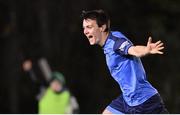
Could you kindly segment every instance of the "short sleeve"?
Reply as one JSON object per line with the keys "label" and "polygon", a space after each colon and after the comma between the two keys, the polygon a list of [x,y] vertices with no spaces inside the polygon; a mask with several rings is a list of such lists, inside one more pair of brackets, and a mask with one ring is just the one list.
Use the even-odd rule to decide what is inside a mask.
{"label": "short sleeve", "polygon": [[119,38],[117,39],[116,39],[113,49],[116,53],[118,53],[122,55],[128,55],[128,49],[133,45],[132,42],[131,42],[128,40],[124,38]]}

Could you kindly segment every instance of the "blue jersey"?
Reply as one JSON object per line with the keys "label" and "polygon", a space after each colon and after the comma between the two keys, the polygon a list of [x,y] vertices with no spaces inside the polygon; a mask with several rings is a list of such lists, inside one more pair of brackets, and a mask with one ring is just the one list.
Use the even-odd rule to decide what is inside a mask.
{"label": "blue jersey", "polygon": [[128,39],[121,33],[117,31],[111,31],[103,47],[105,56],[106,56],[106,61],[111,74],[114,79],[116,80],[120,87],[123,95],[123,97],[127,104],[131,106],[135,106],[141,104],[157,93],[157,91],[147,80],[145,71],[141,62],[140,58],[134,56],[128,55],[128,49],[133,45],[131,41]]}

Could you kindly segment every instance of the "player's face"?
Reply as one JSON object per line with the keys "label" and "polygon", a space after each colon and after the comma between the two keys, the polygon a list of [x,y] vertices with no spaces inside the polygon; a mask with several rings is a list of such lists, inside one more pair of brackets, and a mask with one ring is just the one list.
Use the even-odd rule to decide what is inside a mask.
{"label": "player's face", "polygon": [[101,40],[101,27],[98,27],[97,22],[96,24],[96,20],[86,19],[83,20],[83,25],[84,33],[89,41],[90,45],[92,45],[99,44]]}

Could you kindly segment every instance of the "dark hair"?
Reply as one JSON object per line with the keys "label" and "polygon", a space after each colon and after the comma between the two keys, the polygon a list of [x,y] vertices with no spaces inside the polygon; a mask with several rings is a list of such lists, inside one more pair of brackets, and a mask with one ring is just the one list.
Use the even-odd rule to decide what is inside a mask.
{"label": "dark hair", "polygon": [[84,21],[84,19],[89,19],[96,20],[98,26],[100,27],[105,24],[106,25],[106,29],[104,30],[107,31],[105,32],[110,31],[110,19],[107,13],[106,14],[103,10],[99,9],[101,10],[97,10],[85,11],[83,9],[81,16],[81,17]]}

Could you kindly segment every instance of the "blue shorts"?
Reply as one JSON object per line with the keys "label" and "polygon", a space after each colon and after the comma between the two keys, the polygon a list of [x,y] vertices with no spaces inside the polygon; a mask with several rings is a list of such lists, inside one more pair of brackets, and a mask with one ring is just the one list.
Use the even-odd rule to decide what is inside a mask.
{"label": "blue shorts", "polygon": [[124,100],[122,95],[117,98],[118,99],[113,100],[110,104],[106,109],[114,114],[168,114],[168,112],[164,105],[164,104],[159,94],[156,94],[143,103],[139,105],[135,106],[130,106],[124,101],[126,100]]}

